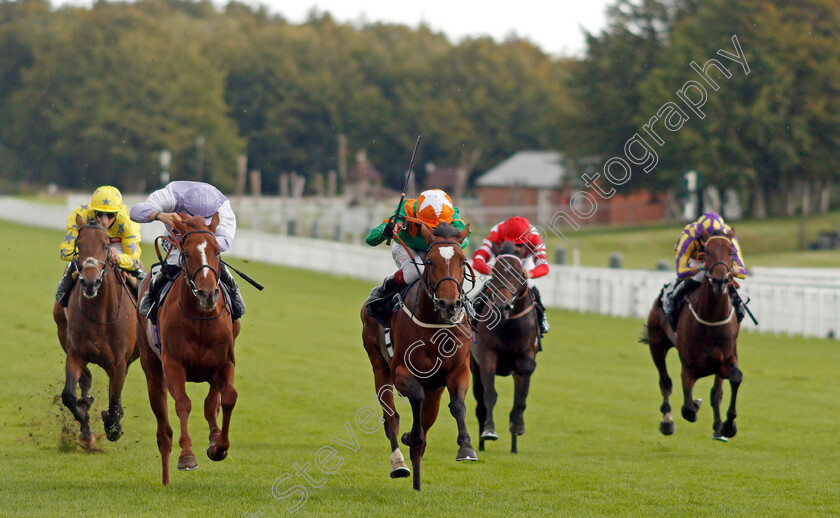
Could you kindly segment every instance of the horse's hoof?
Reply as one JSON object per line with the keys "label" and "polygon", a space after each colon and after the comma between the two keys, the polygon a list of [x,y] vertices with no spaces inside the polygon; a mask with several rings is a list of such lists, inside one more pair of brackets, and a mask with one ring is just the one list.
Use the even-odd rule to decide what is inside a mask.
{"label": "horse's hoof", "polygon": [[660,424],[659,429],[662,434],[668,436],[673,434],[675,430],[675,424],[672,422],[661,421]]}
{"label": "horse's hoof", "polygon": [[737,433],[737,428],[734,422],[728,420],[723,423],[721,430],[721,435],[727,438],[733,438]]}
{"label": "horse's hoof", "polygon": [[498,440],[498,434],[492,429],[485,429],[481,434],[480,438],[482,439],[496,441],[494,440]]}
{"label": "horse's hoof", "polygon": [[713,439],[719,441],[724,442],[728,442],[729,439],[726,437],[722,435],[716,434],[713,433]]}
{"label": "horse's hoof", "polygon": [[85,450],[89,450],[93,448],[95,443],[96,438],[94,433],[92,432],[86,435],[81,432],[78,433],[77,440],[78,444]]}
{"label": "horse's hoof", "polygon": [[509,428],[510,433],[514,435],[524,435],[525,431],[525,427],[524,423],[510,423]]}
{"label": "horse's hoof", "polygon": [[216,462],[224,460],[228,454],[228,450],[222,450],[216,447],[215,443],[211,443],[208,448],[206,453],[209,459]]}
{"label": "horse's hoof", "polygon": [[405,463],[398,463],[392,467],[390,474],[390,478],[394,479],[399,478],[404,478],[409,477],[411,473],[410,470]]}
{"label": "horse's hoof", "polygon": [[456,461],[478,461],[477,455],[474,449],[470,448],[461,448],[458,453],[456,457]]}
{"label": "horse's hoof", "polygon": [[178,462],[177,469],[183,471],[189,471],[197,469],[198,466],[196,458],[194,455],[187,455],[179,458]]}
{"label": "horse's hoof", "polygon": [[690,422],[696,422],[697,418],[697,413],[696,408],[688,408],[684,406],[681,410],[682,415],[684,419]]}
{"label": "horse's hoof", "polygon": [[113,427],[112,427],[105,430],[106,436],[107,439],[112,442],[116,442],[118,440],[122,437],[123,433],[122,427],[118,425]]}

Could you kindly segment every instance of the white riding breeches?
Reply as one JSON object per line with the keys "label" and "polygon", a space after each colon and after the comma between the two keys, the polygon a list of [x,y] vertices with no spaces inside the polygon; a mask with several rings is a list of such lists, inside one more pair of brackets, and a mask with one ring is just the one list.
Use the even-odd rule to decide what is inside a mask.
{"label": "white riding breeches", "polygon": [[394,241],[392,245],[392,256],[397,266],[403,273],[403,279],[407,285],[418,279],[424,270],[424,263],[427,252],[414,249],[410,249],[415,259],[414,264],[406,250],[399,242]]}

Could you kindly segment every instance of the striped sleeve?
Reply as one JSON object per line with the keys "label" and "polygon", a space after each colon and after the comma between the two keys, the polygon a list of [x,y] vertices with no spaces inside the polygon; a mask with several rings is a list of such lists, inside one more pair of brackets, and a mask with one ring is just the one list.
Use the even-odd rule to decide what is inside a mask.
{"label": "striped sleeve", "polygon": [[531,272],[532,278],[536,278],[541,277],[549,273],[549,267],[546,252],[546,247],[542,240],[540,235],[536,228],[532,225],[531,232],[526,238],[526,245],[530,251],[534,261],[535,267]]}
{"label": "striped sleeve", "polygon": [[473,254],[473,267],[481,273],[489,275],[490,271],[489,264],[495,256],[492,250],[494,245],[500,245],[503,241],[502,222],[492,228],[489,235],[484,239],[481,247]]}
{"label": "striped sleeve", "polygon": [[734,276],[738,278],[743,279],[749,274],[742,259],[742,255],[737,237],[733,237],[732,240],[734,251],[734,259],[735,267],[733,273]]}
{"label": "striped sleeve", "polygon": [[75,245],[79,230],[76,224],[76,215],[82,216],[83,221],[86,217],[87,205],[82,205],[71,213],[67,220],[67,232],[59,248],[60,258],[65,261],[71,261],[75,253]]}
{"label": "striped sleeve", "polygon": [[692,225],[687,225],[676,247],[676,262],[677,278],[682,279],[691,276],[689,260],[696,249],[696,228]]}

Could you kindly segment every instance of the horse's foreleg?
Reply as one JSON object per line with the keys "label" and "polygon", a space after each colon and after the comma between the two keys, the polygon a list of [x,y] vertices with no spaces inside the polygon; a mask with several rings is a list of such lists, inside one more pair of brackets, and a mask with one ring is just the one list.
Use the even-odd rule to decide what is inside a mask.
{"label": "horse's foreleg", "polygon": [[164,377],[168,389],[175,401],[175,409],[179,419],[181,431],[179,441],[181,452],[178,461],[178,469],[185,471],[196,469],[198,465],[196,458],[191,448],[191,438],[188,432],[188,420],[191,409],[191,402],[185,390],[186,376],[185,368],[164,356],[163,367]]}
{"label": "horse's foreleg", "polygon": [[723,378],[719,375],[715,375],[714,382],[710,394],[710,401],[712,408],[714,417],[713,426],[713,438],[721,438],[720,430],[721,428],[720,405],[722,398],[722,390]]}
{"label": "horse's foreleg", "polygon": [[221,407],[221,392],[212,383],[211,385],[204,403],[204,415],[209,427],[209,441],[211,445],[217,441],[221,432],[217,422],[218,415]]}
{"label": "horse's foreleg", "polygon": [[471,369],[473,392],[474,398],[476,402],[476,415],[479,427],[479,450],[484,452],[484,443],[485,439],[480,436],[484,430],[484,425],[486,421],[487,411],[484,401],[484,390],[481,381],[480,367],[473,357],[471,359]]}
{"label": "horse's foreleg", "polygon": [[390,370],[381,355],[376,350],[376,356],[371,357],[374,373],[377,398],[383,410],[384,430],[386,436],[389,441],[391,450],[390,459],[391,465],[390,478],[401,478],[408,477],[411,473],[399,448],[398,434],[399,430],[399,415],[396,410],[394,394],[395,388],[391,385]]}
{"label": "horse's foreleg", "polygon": [[[92,383],[92,376],[91,372],[87,366],[82,369],[80,380],[79,378],[79,385],[81,392],[81,400],[85,400],[88,410],[92,405],[94,399],[89,393]],[[80,400],[78,404],[83,404]]]}
{"label": "horse's foreleg", "polygon": [[150,350],[144,339],[141,343],[141,364],[146,376],[149,399],[151,408],[157,420],[157,443],[161,457],[162,467],[162,484],[167,485],[170,479],[169,472],[169,460],[171,451],[173,432],[168,420],[167,397],[166,388],[160,361]]}
{"label": "horse's foreleg", "polygon": [[693,400],[693,387],[696,381],[696,377],[683,365],[682,372],[682,381],[684,396],[684,403],[681,410],[683,418],[690,422],[695,422],[697,418],[697,411],[700,407],[701,399]]}
{"label": "horse's foreleg", "polygon": [[234,364],[230,362],[223,367],[220,375],[221,383],[221,394],[220,401],[223,413],[221,435],[216,443],[211,442],[207,452],[208,457],[214,461],[220,461],[226,458],[228,450],[230,446],[229,435],[230,424],[233,410],[237,400],[238,396],[237,392],[234,387]]}
{"label": "horse's foreleg", "polygon": [[83,447],[91,446],[95,438],[89,426],[89,416],[88,411],[89,403],[84,399],[79,400],[76,396],[76,385],[79,381],[86,366],[84,361],[72,352],[67,354],[65,369],[66,376],[65,384],[61,397],[63,403],[71,412],[74,417],[80,424],[79,440]]}
{"label": "horse's foreleg", "polygon": [[117,363],[109,373],[109,407],[108,411],[102,411],[102,417],[106,434],[109,441],[116,441],[121,437],[123,433],[120,421],[124,413],[121,403],[121,392],[123,388],[126,375],[126,367],[125,363]]}
{"label": "horse's foreleg", "polygon": [[457,424],[458,430],[457,444],[459,445],[459,450],[456,456],[456,461],[472,461],[477,460],[477,456],[471,444],[471,440],[468,432],[465,420],[466,416],[465,396],[468,390],[469,380],[470,374],[468,364],[466,361],[461,368],[447,376],[447,387],[449,391],[450,398],[449,409]]}
{"label": "horse's foreleg", "polygon": [[485,351],[481,358],[479,369],[480,376],[483,389],[483,402],[485,409],[486,415],[480,439],[493,440],[498,440],[498,435],[496,432],[493,412],[497,399],[497,393],[495,387],[495,378],[497,366],[498,356],[495,352],[489,351]]}
{"label": "horse's foreleg", "polygon": [[420,465],[422,457],[422,447],[425,441],[422,425],[421,409],[425,396],[425,391],[421,384],[414,376],[409,373],[407,368],[403,366],[398,366],[395,371],[395,386],[397,390],[408,398],[412,408],[413,420],[411,430],[403,435],[401,439],[404,444],[410,447],[410,454],[413,470],[413,486],[415,490],[420,490]]}
{"label": "horse's foreleg", "polygon": [[728,438],[734,437],[738,431],[734,421],[737,415],[736,408],[736,401],[738,390],[743,378],[742,372],[738,369],[737,364],[733,364],[729,369],[728,376],[732,393],[729,407],[727,411],[727,419],[723,424],[721,430],[721,435]]}
{"label": "horse's foreleg", "polygon": [[536,367],[536,363],[533,358],[526,358],[518,362],[513,373],[514,381],[514,402],[509,418],[509,430],[512,435],[512,440],[511,453],[517,453],[516,442],[516,437],[525,433],[524,414],[530,383],[530,378]]}

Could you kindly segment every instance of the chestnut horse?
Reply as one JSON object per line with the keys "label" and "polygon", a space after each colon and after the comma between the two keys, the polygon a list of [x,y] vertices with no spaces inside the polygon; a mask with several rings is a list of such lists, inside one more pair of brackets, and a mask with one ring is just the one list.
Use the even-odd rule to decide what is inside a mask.
{"label": "chestnut horse", "polygon": [[467,431],[465,398],[469,383],[470,346],[472,335],[465,309],[468,302],[462,286],[468,264],[460,246],[469,234],[469,225],[462,231],[447,223],[441,223],[433,230],[412,217],[405,220],[418,224],[429,246],[421,279],[409,289],[396,312],[392,315],[390,331],[394,354],[390,359],[385,351],[382,326],[368,314],[366,305],[362,310],[363,342],[373,368],[376,389],[383,411],[386,435],[391,445],[391,478],[402,478],[410,475],[397,441],[399,418],[394,406],[394,391],[410,400],[413,417],[412,429],[400,438],[410,449],[414,489],[421,490],[421,462],[426,446],[427,433],[437,417],[443,391],[447,388],[450,398],[449,408],[458,428],[456,461],[478,460]]}
{"label": "chestnut horse", "polygon": [[[731,239],[735,232],[725,235],[721,230],[710,236],[705,230],[702,236],[705,259],[704,278],[699,288],[688,296],[680,313],[675,337],[657,300],[649,316],[647,324],[647,337],[653,361],[659,372],[659,382],[663,400],[661,411],[663,415],[659,430],[665,435],[673,434],[675,428],[668,399],[672,388],[672,382],[667,372],[665,359],[668,350],[676,344],[682,366],[682,381],[684,396],[682,415],[688,422],[695,422],[701,400],[694,400],[692,394],[693,387],[697,379],[714,374],[715,379],[711,392],[711,403],[714,413],[713,438],[725,441],[737,434],[735,422],[737,392],[743,376],[738,367],[736,339],[740,328],[728,290],[733,280],[731,274],[734,250]],[[728,379],[732,391],[726,421],[721,423],[720,408],[723,379]]]}
{"label": "chestnut horse", "polygon": [[[66,381],[61,397],[64,404],[80,424],[79,443],[86,448],[93,447],[95,436],[89,426],[89,411],[94,399],[89,395],[92,379],[87,363],[98,364],[109,376],[109,407],[102,415],[106,436],[110,441],[117,441],[122,435],[121,418],[123,414],[121,395],[128,367],[140,355],[136,343],[135,321],[137,314],[136,302],[126,284],[122,273],[110,257],[110,240],[107,229],[94,220],[86,222],[77,214],[76,221],[78,232],[75,245],[76,251],[73,261],[77,264],[78,280],[70,296],[66,310],[57,301],[53,309],[59,340],[66,355]],[[80,385],[81,398],[76,397],[75,383]]]}
{"label": "chestnut horse", "polygon": [[491,279],[480,297],[486,297],[486,315],[479,315],[476,327],[476,341],[473,345],[471,367],[473,382],[473,393],[477,403],[476,410],[480,433],[479,450],[483,452],[485,440],[498,440],[492,413],[497,400],[495,386],[495,375],[506,376],[512,373],[514,380],[514,404],[510,413],[511,453],[517,453],[517,436],[524,434],[525,428],[523,416],[530,383],[530,378],[536,367],[535,357],[537,352],[537,319],[534,302],[529,291],[521,260],[513,243],[504,242],[491,272]]}
{"label": "chestnut horse", "polygon": [[[161,347],[159,355],[150,343],[147,331],[147,319],[141,315],[137,323],[141,353],[141,364],[146,375],[150,403],[157,420],[157,441],[162,463],[162,481],[165,486],[169,481],[169,463],[173,433],[168,418],[167,389],[174,399],[181,430],[179,442],[181,449],[177,468],[186,471],[197,468],[197,460],[191,448],[192,441],[188,431],[188,419],[192,404],[185,390],[186,382],[207,382],[211,386],[204,403],[204,415],[210,426],[208,456],[211,460],[220,461],[226,458],[229,445],[229,426],[237,395],[234,385],[234,342],[240,328],[239,321],[233,322],[219,287],[220,251],[214,233],[219,221],[218,213],[214,215],[209,226],[205,225],[203,217],[181,214],[175,221],[172,230],[173,239],[163,238],[180,251],[180,273],[174,282],[169,295],[156,313]],[[220,405],[223,410],[223,423],[220,431],[217,422]],[[151,275],[141,284],[141,294],[147,291]]]}

